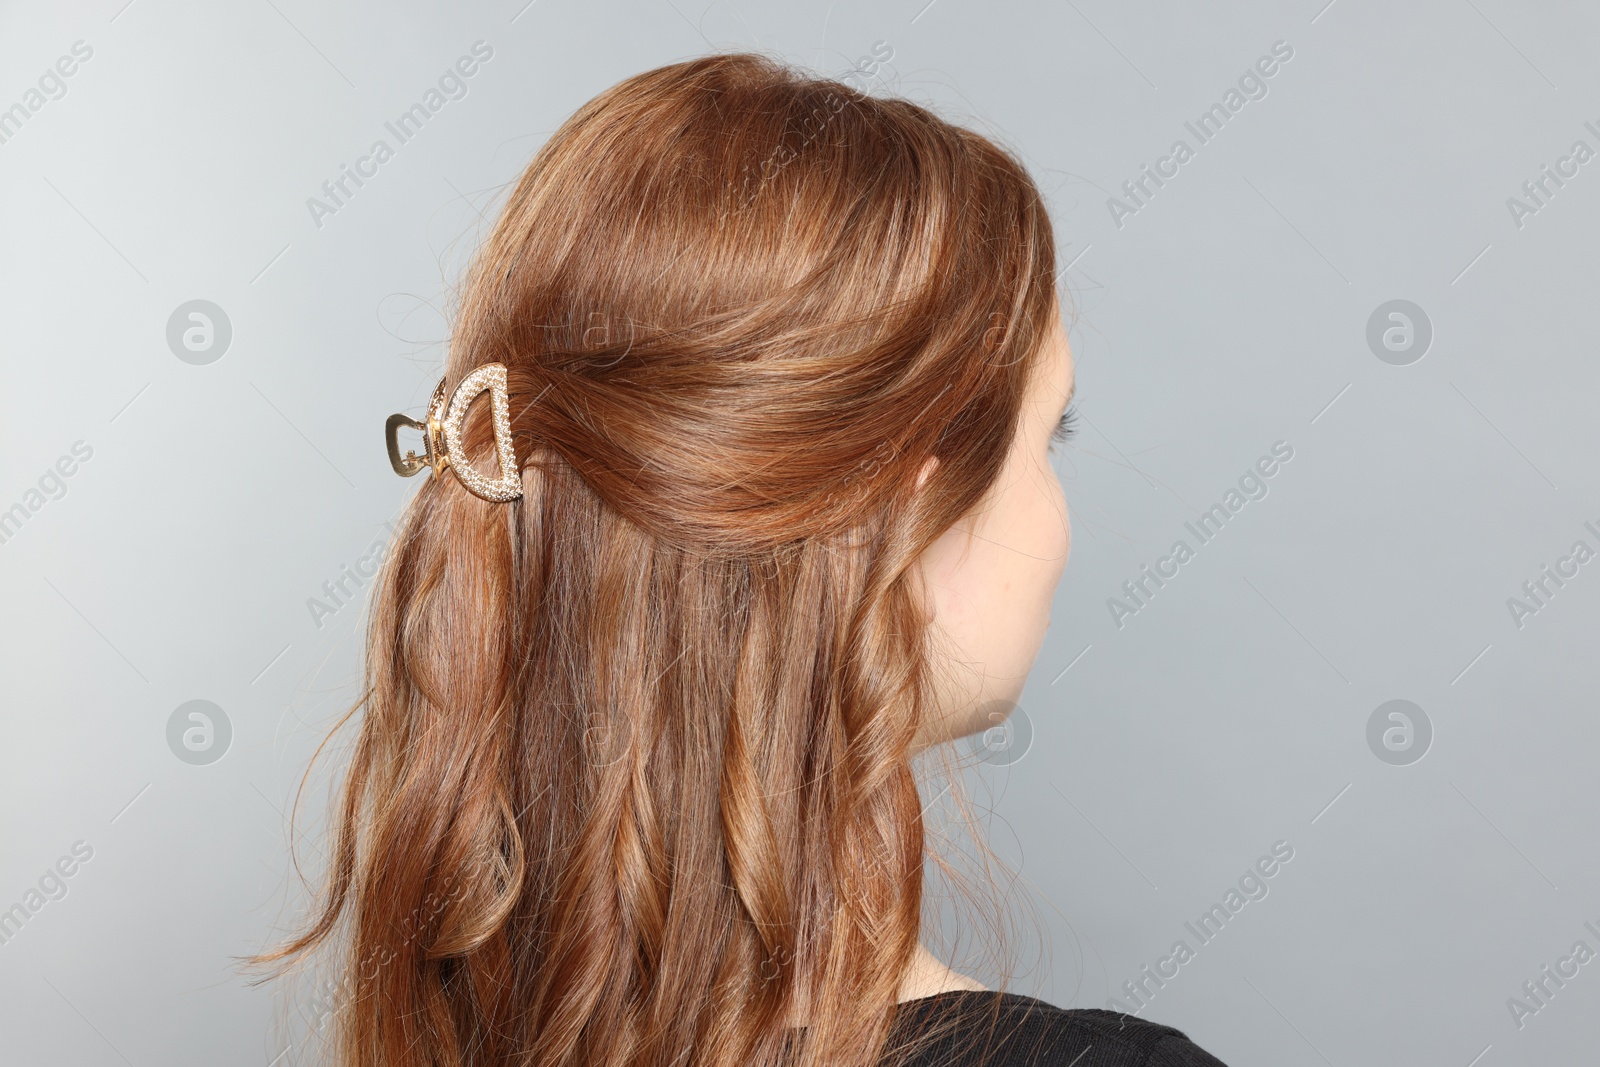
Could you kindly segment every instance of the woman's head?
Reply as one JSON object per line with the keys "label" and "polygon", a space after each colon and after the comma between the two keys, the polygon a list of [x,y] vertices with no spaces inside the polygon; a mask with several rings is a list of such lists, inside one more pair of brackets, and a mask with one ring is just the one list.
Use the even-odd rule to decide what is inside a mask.
{"label": "woman's head", "polygon": [[[976,705],[1013,695],[1036,651],[1067,545],[1064,507],[1043,451],[1071,376],[1054,293],[1054,246],[1044,206],[1021,166],[994,145],[907,102],[879,99],[748,56],[716,56],[649,71],[598,96],[560,128],[518,181],[467,282],[449,356],[449,386],[483,363],[505,363],[522,498],[487,503],[447,476],[428,479],[409,506],[371,608],[364,716],[344,794],[330,891],[316,925],[287,951],[312,946],[346,921],[355,991],[341,1030],[347,1063],[482,1063],[773,1063],[789,1048],[805,1063],[870,1063],[917,939],[923,856],[921,809],[909,759],[919,746],[958,733]],[[485,401],[465,421],[466,450],[486,468],[494,444]],[[805,1005],[804,1041],[783,1025]]]}

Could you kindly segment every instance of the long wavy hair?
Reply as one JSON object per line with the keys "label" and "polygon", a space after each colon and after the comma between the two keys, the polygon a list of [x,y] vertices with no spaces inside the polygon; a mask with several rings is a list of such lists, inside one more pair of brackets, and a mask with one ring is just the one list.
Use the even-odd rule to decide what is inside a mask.
{"label": "long wavy hair", "polygon": [[[718,55],[651,70],[600,94],[563,124],[523,173],[466,279],[446,368],[448,388],[484,362],[506,363],[522,498],[490,504],[447,475],[426,478],[407,507],[374,592],[352,758],[335,808],[326,884],[302,933],[256,962],[287,961],[327,942],[337,948],[344,988],[336,1016],[336,1060],[347,1067],[873,1064],[884,1055],[901,980],[919,939],[925,835],[911,755],[918,726],[935,713],[929,609],[914,566],[921,552],[985,498],[1009,454],[1026,387],[1057,314],[1052,230],[1036,186],[1006,150],[905,100],[878,98],[755,55]],[[487,398],[467,418],[466,447],[486,470],[494,448]]]}

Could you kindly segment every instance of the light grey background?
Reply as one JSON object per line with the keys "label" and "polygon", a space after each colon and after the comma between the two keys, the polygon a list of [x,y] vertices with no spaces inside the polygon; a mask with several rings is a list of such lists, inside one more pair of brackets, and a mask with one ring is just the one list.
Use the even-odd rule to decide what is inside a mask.
{"label": "light grey background", "polygon": [[[1589,562],[1519,627],[1506,602],[1600,523],[1593,310],[1600,162],[1589,162],[1519,227],[1506,202],[1600,123],[1600,17],[1590,5],[1458,0],[1189,4],[906,2],[321,4],[300,0],[106,2],[0,6],[0,109],[16,104],[78,40],[93,53],[0,147],[0,510],[21,503],[28,515],[0,547],[4,815],[0,909],[20,903],[76,841],[94,851],[0,948],[0,1059],[9,1064],[291,1064],[305,1058],[276,1031],[271,993],[246,987],[227,958],[259,949],[292,913],[284,814],[309,753],[356,691],[361,603],[315,621],[307,602],[377,543],[415,486],[389,471],[380,436],[385,415],[420,410],[440,370],[451,284],[529,156],[573,108],[626,75],[714,49],[757,48],[839,75],[883,40],[895,54],[874,90],[916,97],[1015,146],[1049,197],[1073,302],[1083,433],[1061,461],[1076,537],[1044,653],[1023,700],[1032,746],[977,768],[995,794],[994,847],[1015,862],[1047,925],[1040,961],[1015,986],[1063,1005],[1099,1007],[1158,958],[1278,840],[1295,854],[1140,1013],[1181,1028],[1230,1065],[1501,1065],[1593,1062],[1600,963],[1589,963],[1519,1028],[1506,1002],[1600,925],[1594,667],[1600,562]],[[494,55],[336,214],[315,223],[306,203],[480,39]],[[1279,440],[1294,457],[1120,629],[1106,602],[1176,540]],[[1134,215],[1115,224],[1106,199],[1158,158],[1278,40],[1294,57]],[[1421,361],[1395,367],[1367,347],[1368,315],[1395,298],[1424,308],[1435,336]],[[1368,717],[1389,699],[1415,701],[1434,727],[1425,758],[1397,767],[1368,748]],[[214,701],[232,723],[231,747],[208,766],[180,760],[168,746],[168,718],[190,700]],[[226,311],[232,343],[215,363],[182,362],[166,343],[173,310],[200,298]],[[55,500],[27,495],[77,441],[92,449]]]}

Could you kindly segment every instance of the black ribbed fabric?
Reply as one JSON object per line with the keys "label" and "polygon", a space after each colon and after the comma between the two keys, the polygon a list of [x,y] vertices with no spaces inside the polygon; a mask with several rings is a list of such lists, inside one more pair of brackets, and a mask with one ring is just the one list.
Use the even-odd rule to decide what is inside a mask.
{"label": "black ribbed fabric", "polygon": [[[1035,998],[1011,993],[955,990],[899,1004],[882,1063],[914,1067],[1227,1067],[1174,1028],[1104,1009],[1062,1009]],[[916,1049],[910,1057],[897,1060],[894,1052],[916,1042]]]}

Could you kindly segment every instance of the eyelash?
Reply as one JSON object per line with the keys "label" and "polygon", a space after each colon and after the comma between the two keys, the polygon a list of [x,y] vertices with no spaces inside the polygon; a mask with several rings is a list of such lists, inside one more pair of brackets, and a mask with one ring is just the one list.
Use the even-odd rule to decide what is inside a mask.
{"label": "eyelash", "polygon": [[1052,432],[1051,439],[1053,444],[1065,444],[1077,433],[1077,412],[1075,406],[1069,406]]}

